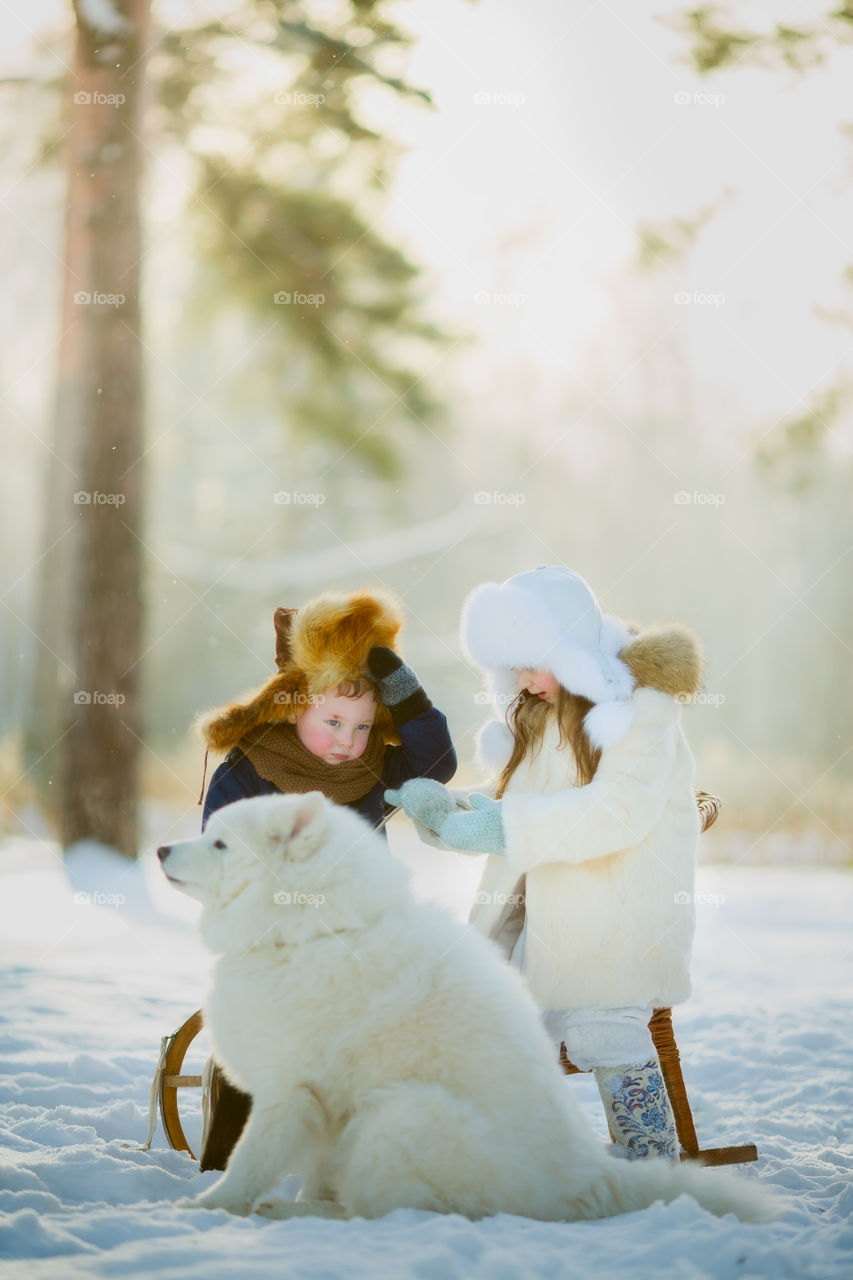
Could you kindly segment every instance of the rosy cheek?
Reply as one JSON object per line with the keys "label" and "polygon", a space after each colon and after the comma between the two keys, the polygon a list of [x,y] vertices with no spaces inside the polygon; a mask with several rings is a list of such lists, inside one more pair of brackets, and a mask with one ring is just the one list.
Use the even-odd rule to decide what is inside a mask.
{"label": "rosy cheek", "polygon": [[327,754],[332,748],[334,738],[325,725],[310,725],[304,724],[299,736],[307,749],[316,755]]}

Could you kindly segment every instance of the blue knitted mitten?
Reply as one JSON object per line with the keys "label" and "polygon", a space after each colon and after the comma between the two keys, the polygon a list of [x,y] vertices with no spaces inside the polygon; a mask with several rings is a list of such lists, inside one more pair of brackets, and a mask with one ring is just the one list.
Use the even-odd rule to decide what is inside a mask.
{"label": "blue knitted mitten", "polygon": [[445,819],[438,831],[443,842],[450,847],[462,852],[473,852],[495,854],[505,854],[505,838],[502,817],[502,803],[475,792],[468,798],[474,811],[453,814]]}
{"label": "blue knitted mitten", "polygon": [[385,791],[384,798],[387,803],[402,808],[411,819],[420,823],[431,831],[437,833],[442,823],[456,811],[456,802],[447,788],[436,780],[425,778],[414,778],[405,782],[399,790],[392,789]]}

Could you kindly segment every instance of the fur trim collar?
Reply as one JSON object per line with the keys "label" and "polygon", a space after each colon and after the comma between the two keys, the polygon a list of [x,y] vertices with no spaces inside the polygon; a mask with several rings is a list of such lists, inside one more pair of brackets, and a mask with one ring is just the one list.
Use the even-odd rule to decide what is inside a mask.
{"label": "fur trim collar", "polygon": [[698,636],[685,625],[661,625],[641,631],[633,627],[634,637],[618,656],[630,670],[638,686],[655,688],[682,702],[699,692],[703,676],[703,653]]}

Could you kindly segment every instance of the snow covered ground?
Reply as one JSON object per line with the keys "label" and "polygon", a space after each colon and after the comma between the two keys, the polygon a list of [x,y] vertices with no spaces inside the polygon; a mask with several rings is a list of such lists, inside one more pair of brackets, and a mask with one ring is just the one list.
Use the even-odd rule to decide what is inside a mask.
{"label": "snow covered ground", "polygon": [[[694,997],[674,1019],[701,1143],[710,1146],[755,1141],[760,1163],[739,1168],[740,1177],[764,1179],[789,1197],[783,1217],[768,1227],[712,1218],[687,1198],[615,1219],[581,1224],[542,1224],[506,1215],[480,1222],[401,1210],[378,1222],[272,1221],[174,1209],[171,1202],[217,1177],[198,1174],[189,1156],[169,1150],[159,1129],[151,1151],[139,1150],[146,1132],[149,1088],[161,1038],[200,1005],[209,961],[193,930],[194,905],[174,894],[158,874],[152,847],[138,865],[92,847],[75,851],[64,866],[51,845],[11,838],[0,847],[0,925],[4,942],[4,1002],[0,1026],[2,1158],[0,1188],[2,1274],[34,1280],[111,1276],[218,1280],[272,1277],[440,1280],[575,1277],[845,1277],[853,1276],[853,873],[837,869],[706,866],[699,872]],[[477,862],[417,846],[400,820],[394,820],[391,846],[412,866],[414,888],[463,916],[477,876]],[[592,1077],[567,1078],[603,1140],[606,1128]],[[199,1121],[185,1125],[192,1142]]]}

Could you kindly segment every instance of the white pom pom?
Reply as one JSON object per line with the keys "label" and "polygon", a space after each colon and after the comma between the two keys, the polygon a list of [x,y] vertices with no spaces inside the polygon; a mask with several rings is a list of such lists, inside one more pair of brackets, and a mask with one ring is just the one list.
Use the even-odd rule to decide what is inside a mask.
{"label": "white pom pom", "polygon": [[476,758],[481,767],[491,774],[499,772],[507,762],[512,752],[514,741],[512,733],[508,726],[502,721],[495,719],[485,723],[477,733],[476,742]]}
{"label": "white pom pom", "polygon": [[634,708],[628,701],[598,703],[588,712],[584,719],[584,728],[588,738],[592,745],[603,751],[614,746],[624,738],[632,725],[634,714]]}

